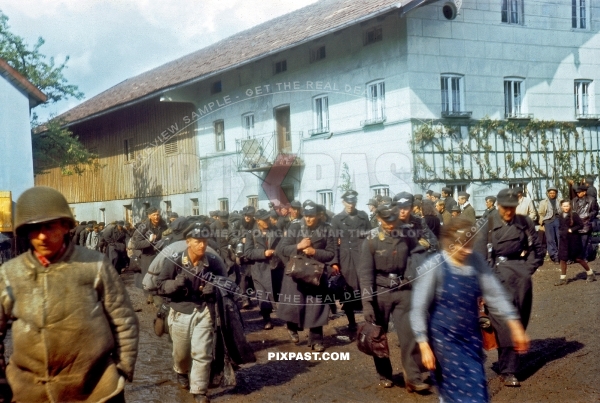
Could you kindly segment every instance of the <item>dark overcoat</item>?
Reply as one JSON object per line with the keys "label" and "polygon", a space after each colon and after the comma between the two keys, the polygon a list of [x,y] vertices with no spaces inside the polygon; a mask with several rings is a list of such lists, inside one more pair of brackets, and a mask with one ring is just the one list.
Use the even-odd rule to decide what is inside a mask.
{"label": "dark overcoat", "polygon": [[[585,259],[581,239],[581,235],[578,231],[584,227],[583,222],[577,213],[573,212],[572,215],[573,223],[569,217],[570,216],[564,217],[562,213],[558,218],[559,224],[559,247],[558,256],[559,260],[569,261],[567,260]],[[572,232],[568,232],[570,228]]]}
{"label": "dark overcoat", "polygon": [[[334,263],[339,264],[341,272],[349,286],[356,290],[359,286],[357,270],[359,262],[362,243],[372,228],[367,214],[363,211],[359,211],[354,215],[350,215],[345,211],[334,216],[331,225],[336,243],[336,256]],[[339,246],[337,243],[339,239]]]}
{"label": "dark overcoat", "polygon": [[[310,286],[303,283],[298,283],[288,275],[283,275],[282,288],[279,298],[277,315],[280,319],[297,324],[302,328],[312,328],[326,325],[330,311],[329,304],[334,301],[328,295],[326,276],[324,271],[319,287]],[[310,238],[312,247],[317,251],[311,258],[325,264],[331,261],[335,255],[335,242],[331,232],[331,227],[323,223],[319,223],[313,230],[306,227],[304,220],[299,222],[291,224],[286,235],[279,244],[277,252],[286,263],[291,256],[301,253],[297,248],[297,244],[301,242],[303,238]]]}
{"label": "dark overcoat", "polygon": [[244,247],[244,255],[248,260],[254,262],[251,266],[251,273],[261,310],[271,310],[271,306],[270,302],[276,302],[276,293],[278,293],[281,287],[281,278],[283,267],[281,260],[276,254],[269,257],[265,257],[265,251],[270,249],[275,250],[281,239],[279,231],[267,231],[264,233],[257,228],[248,233]]}

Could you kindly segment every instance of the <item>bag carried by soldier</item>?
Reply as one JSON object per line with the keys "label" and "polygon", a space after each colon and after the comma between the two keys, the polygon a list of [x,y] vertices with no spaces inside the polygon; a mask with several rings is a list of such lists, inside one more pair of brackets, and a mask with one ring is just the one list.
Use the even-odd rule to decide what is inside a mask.
{"label": "bag carried by soldier", "polygon": [[359,325],[357,335],[357,346],[360,351],[368,355],[380,358],[389,358],[389,348],[386,334],[382,329],[382,327],[368,322],[366,322]]}
{"label": "bag carried by soldier", "polygon": [[292,255],[290,258],[286,266],[285,274],[290,276],[297,282],[301,282],[315,286],[319,286],[321,278],[324,272],[325,264],[324,264],[304,255]]}
{"label": "bag carried by soldier", "polygon": [[170,308],[167,304],[163,302],[157,312],[156,317],[154,320],[154,331],[156,335],[160,337],[164,334],[168,334],[169,332],[167,320],[168,315]]}

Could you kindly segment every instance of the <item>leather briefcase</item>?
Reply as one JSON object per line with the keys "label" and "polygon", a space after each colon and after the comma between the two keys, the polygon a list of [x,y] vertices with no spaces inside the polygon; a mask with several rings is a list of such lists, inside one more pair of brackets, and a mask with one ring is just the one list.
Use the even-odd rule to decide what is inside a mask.
{"label": "leather briefcase", "polygon": [[324,264],[304,255],[292,255],[290,258],[286,266],[285,274],[290,276],[297,282],[301,282],[315,286],[319,286],[324,271],[325,265]]}

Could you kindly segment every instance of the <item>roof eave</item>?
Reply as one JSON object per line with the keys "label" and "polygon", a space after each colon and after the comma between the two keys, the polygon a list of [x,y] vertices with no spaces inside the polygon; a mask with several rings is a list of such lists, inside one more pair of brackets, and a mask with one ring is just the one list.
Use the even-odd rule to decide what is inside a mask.
{"label": "roof eave", "polygon": [[301,45],[332,33],[360,23],[382,15],[397,11],[400,18],[410,11],[422,5],[439,1],[437,0],[432,0],[410,1],[403,1],[407,5],[402,5],[402,1],[390,6],[341,25],[327,30],[301,40],[248,59],[219,70],[190,79],[161,89],[145,95],[141,97],[109,108],[104,110],[64,124],[67,127],[75,125],[122,109],[151,99],[160,96],[161,94],[181,88],[237,68],[244,66],[269,56]]}
{"label": "roof eave", "polygon": [[3,59],[0,58],[0,74],[28,95],[30,108],[32,108],[47,101],[47,96],[16,70]]}

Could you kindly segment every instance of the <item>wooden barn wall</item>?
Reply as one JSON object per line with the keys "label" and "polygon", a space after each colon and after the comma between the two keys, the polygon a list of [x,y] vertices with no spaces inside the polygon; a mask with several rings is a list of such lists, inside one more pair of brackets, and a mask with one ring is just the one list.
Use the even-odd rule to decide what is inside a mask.
{"label": "wooden barn wall", "polygon": [[[135,105],[79,124],[71,128],[86,148],[99,154],[99,162],[102,167],[96,171],[87,170],[81,175],[63,175],[58,167],[51,169],[49,173],[35,176],[35,184],[54,187],[62,192],[70,203],[78,203],[124,199],[149,196],[163,196],[198,191],[200,190],[200,169],[194,137],[194,124],[184,128],[183,117],[190,116],[194,108],[192,104],[159,102],[154,100]],[[170,154],[165,154],[164,135],[170,136],[176,134],[177,152]],[[133,146],[135,161],[127,161],[124,139],[129,139]]]}

